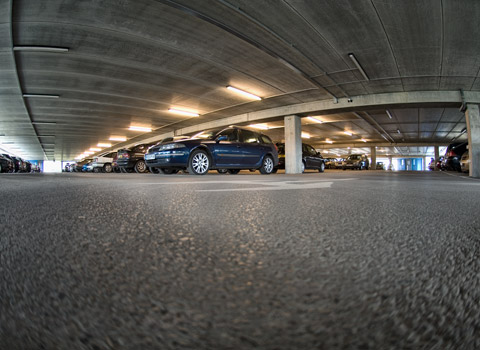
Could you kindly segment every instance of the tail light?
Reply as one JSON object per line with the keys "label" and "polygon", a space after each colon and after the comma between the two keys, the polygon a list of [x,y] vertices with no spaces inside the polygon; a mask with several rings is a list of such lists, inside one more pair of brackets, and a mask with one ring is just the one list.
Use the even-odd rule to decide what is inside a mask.
{"label": "tail light", "polygon": [[275,143],[274,145],[277,152],[278,152],[278,147]]}

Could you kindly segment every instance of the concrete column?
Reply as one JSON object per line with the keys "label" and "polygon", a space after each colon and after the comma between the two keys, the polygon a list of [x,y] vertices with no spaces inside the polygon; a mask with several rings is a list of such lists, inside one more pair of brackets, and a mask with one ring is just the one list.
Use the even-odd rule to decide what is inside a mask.
{"label": "concrete column", "polygon": [[297,116],[293,115],[291,116],[287,116],[284,118],[285,132],[285,172],[288,174],[297,174],[301,173],[302,151],[301,128],[301,118]]}
{"label": "concrete column", "polygon": [[391,156],[388,157],[389,161],[389,164],[387,168],[388,169],[392,169],[393,171],[392,160],[393,162],[393,157]]}
{"label": "concrete column", "polygon": [[439,153],[439,146],[434,146],[434,156],[435,162],[434,171],[438,171],[439,170],[436,166],[437,162],[438,161],[440,156]]}
{"label": "concrete column", "polygon": [[423,157],[423,159],[422,170],[425,171],[427,170],[427,157]]}
{"label": "concrete column", "polygon": [[371,159],[370,170],[376,170],[376,148],[375,146],[371,146]]}
{"label": "concrete column", "polygon": [[479,106],[475,104],[467,104],[467,108],[465,113],[466,119],[468,138],[469,157],[470,161],[469,168],[469,174],[471,177],[480,178],[480,115]]}

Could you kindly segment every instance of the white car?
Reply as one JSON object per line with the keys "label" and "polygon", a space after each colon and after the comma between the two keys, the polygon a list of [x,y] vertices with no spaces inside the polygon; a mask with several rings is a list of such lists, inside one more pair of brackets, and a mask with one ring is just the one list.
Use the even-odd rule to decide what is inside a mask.
{"label": "white car", "polygon": [[102,172],[111,173],[113,170],[112,163],[114,158],[116,154],[116,152],[110,152],[93,158],[92,167],[94,172]]}

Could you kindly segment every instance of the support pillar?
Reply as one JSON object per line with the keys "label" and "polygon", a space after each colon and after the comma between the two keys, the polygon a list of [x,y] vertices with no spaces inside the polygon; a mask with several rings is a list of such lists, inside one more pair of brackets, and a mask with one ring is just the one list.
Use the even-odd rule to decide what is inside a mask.
{"label": "support pillar", "polygon": [[371,146],[371,159],[370,170],[376,170],[376,148],[375,146]]}
{"label": "support pillar", "polygon": [[389,161],[389,164],[387,168],[389,170],[393,170],[393,166],[392,161],[393,163],[393,157],[391,156],[388,157]]}
{"label": "support pillar", "polygon": [[438,171],[439,170],[436,165],[439,160],[440,157],[439,152],[439,146],[434,146],[434,161],[435,159],[434,171]]}
{"label": "support pillar", "polygon": [[468,138],[469,164],[469,174],[471,177],[480,178],[480,115],[479,106],[475,104],[467,104],[467,108],[465,113],[467,128]]}
{"label": "support pillar", "polygon": [[285,173],[290,174],[297,174],[301,173],[302,152],[301,129],[301,118],[297,116],[293,115],[291,116],[287,116],[284,118],[285,132]]}

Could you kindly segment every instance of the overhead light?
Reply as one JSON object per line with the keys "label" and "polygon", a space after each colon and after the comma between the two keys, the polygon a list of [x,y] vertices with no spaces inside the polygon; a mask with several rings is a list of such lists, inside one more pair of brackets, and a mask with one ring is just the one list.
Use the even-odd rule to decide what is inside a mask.
{"label": "overhead light", "polygon": [[89,149],[91,150],[89,151],[92,151],[97,152],[103,150],[100,148],[93,147]]}
{"label": "overhead light", "polygon": [[356,58],[353,53],[349,53],[348,55],[351,59],[357,68],[361,73],[366,80],[368,81],[370,80],[368,76]]}
{"label": "overhead light", "polygon": [[344,134],[351,136],[353,135],[351,132],[345,131],[344,130]]}
{"label": "overhead light", "polygon": [[8,141],[6,142],[2,142],[2,144],[14,144],[14,142]]}
{"label": "overhead light", "polygon": [[112,136],[108,139],[111,141],[126,141],[127,139],[126,137],[118,136]]}
{"label": "overhead light", "polygon": [[326,143],[333,144],[333,141],[329,140],[325,140]]}
{"label": "overhead light", "polygon": [[393,119],[391,112],[387,109],[386,112],[389,118],[392,119]]}
{"label": "overhead light", "polygon": [[237,93],[245,96],[255,100],[261,100],[262,98],[258,96],[248,92],[242,90],[231,86],[227,86],[227,90],[228,89]]}
{"label": "overhead light", "polygon": [[464,134],[467,130],[468,129],[464,128],[461,130],[461,134]]}
{"label": "overhead light", "polygon": [[36,121],[32,121],[32,124],[37,125],[56,125],[56,122],[44,122]]}
{"label": "overhead light", "polygon": [[96,152],[89,151],[85,151],[84,154],[86,155],[90,155]]}
{"label": "overhead light", "polygon": [[100,147],[106,147],[104,148],[108,147],[110,147],[113,146],[109,143],[98,143],[97,146]]}
{"label": "overhead light", "polygon": [[399,129],[397,129],[397,133],[400,134],[401,133]]}
{"label": "overhead light", "polygon": [[152,128],[139,126],[131,126],[130,125],[129,130],[136,131],[151,132],[152,130]]}
{"label": "overhead light", "polygon": [[270,129],[269,128],[267,125],[261,124],[252,124],[250,125],[249,126],[249,127],[257,129],[266,130]]}
{"label": "overhead light", "polygon": [[172,113],[188,116],[194,117],[198,117],[199,115],[200,114],[192,112],[181,110],[176,109],[172,108],[169,108],[168,111]]}
{"label": "overhead light", "polygon": [[322,123],[324,122],[314,117],[309,116],[305,118],[313,122],[318,123]]}
{"label": "overhead light", "polygon": [[368,142],[366,140],[362,138],[361,141],[366,142]]}
{"label": "overhead light", "polygon": [[310,139],[311,137],[311,135],[307,133],[303,132],[301,134],[302,139],[303,138]]}
{"label": "overhead light", "polygon": [[23,97],[26,98],[53,98],[55,99],[60,97],[59,95],[47,94],[23,94]]}
{"label": "overhead light", "polygon": [[39,46],[16,46],[12,49],[15,51],[27,51],[48,52],[52,52],[61,53],[68,52],[70,48],[63,47],[59,47]]}

